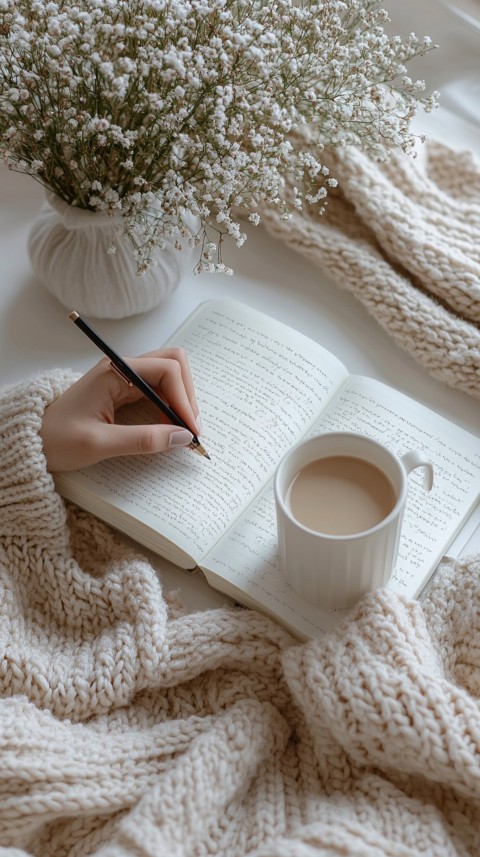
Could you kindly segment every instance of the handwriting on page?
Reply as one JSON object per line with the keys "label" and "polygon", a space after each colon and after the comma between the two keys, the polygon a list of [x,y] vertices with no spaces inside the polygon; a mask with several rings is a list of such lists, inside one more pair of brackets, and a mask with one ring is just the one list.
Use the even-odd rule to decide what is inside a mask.
{"label": "handwriting on page", "polygon": [[186,348],[193,374],[205,431],[202,440],[212,459],[208,462],[185,450],[166,456],[130,457],[105,462],[85,471],[86,478],[100,486],[107,483],[116,501],[151,526],[156,527],[198,558],[211,546],[272,473],[281,455],[301,437],[342,375],[335,360],[321,359],[323,349],[311,343],[300,350],[294,334],[278,332],[275,327],[257,327],[246,319],[208,307],[175,343]]}

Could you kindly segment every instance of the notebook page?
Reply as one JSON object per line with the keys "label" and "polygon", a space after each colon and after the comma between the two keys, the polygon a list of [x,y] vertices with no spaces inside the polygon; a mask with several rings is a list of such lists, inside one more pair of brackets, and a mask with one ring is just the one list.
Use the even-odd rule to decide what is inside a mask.
{"label": "notebook page", "polygon": [[[434,467],[434,489],[429,493],[422,488],[422,470],[414,471],[409,477],[409,489],[397,565],[387,588],[410,597],[416,597],[480,494],[480,438],[476,438],[401,394],[375,381],[351,376],[307,436],[312,436],[322,431],[348,430],[365,434],[381,442],[399,454],[415,448],[427,452]],[[242,602],[241,592],[245,593],[245,603],[257,603],[260,608],[277,615],[286,626],[306,637],[317,636],[335,625],[347,611],[325,613],[299,598],[284,579],[278,554],[273,479],[205,560],[204,569],[226,578],[237,591],[236,597]]]}
{"label": "notebook page", "polygon": [[185,449],[168,455],[132,456],[108,460],[68,477],[85,489],[100,494],[108,502],[161,533],[199,561],[272,474],[279,459],[304,432],[347,375],[346,369],[334,356],[305,336],[234,300],[206,302],[198,308],[191,319],[175,333],[169,342],[186,348],[194,380],[205,432],[201,439],[211,458],[210,462]]}

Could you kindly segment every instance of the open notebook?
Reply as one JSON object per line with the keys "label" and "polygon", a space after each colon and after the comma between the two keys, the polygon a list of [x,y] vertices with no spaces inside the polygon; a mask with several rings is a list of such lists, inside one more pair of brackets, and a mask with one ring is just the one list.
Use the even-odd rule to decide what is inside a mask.
{"label": "open notebook", "polygon": [[[186,449],[167,455],[114,458],[80,471],[56,475],[58,492],[182,568],[200,568],[211,585],[242,603],[272,615],[302,639],[315,636],[336,624],[342,612],[328,613],[299,598],[285,581],[279,565],[272,480],[277,464],[290,447],[304,437],[320,432],[343,429],[360,432],[383,442],[398,454],[414,448],[426,450],[435,470],[434,489],[428,494],[421,489],[422,470],[412,473],[397,566],[388,587],[414,598],[421,590],[480,497],[480,439],[399,392],[370,378],[352,375],[338,359],[319,344],[283,324],[234,300],[207,301],[200,305],[168,341],[187,348],[205,429],[202,440],[211,457],[211,462]],[[123,409],[123,421],[156,420],[155,408],[148,403]]]}

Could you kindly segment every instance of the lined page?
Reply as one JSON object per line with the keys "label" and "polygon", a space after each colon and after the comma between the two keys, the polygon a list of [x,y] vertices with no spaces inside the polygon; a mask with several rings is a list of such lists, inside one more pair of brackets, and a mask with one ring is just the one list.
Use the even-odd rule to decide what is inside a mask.
{"label": "lined page", "polygon": [[[169,342],[186,348],[194,380],[205,432],[201,439],[212,459],[208,461],[186,449],[166,455],[122,457],[105,461],[62,480],[61,492],[66,493],[65,483],[74,481],[84,491],[91,491],[163,535],[188,553],[198,562],[271,476],[281,456],[300,438],[347,375],[345,367],[332,355],[313,341],[282,324],[235,301],[226,300],[203,303]],[[118,526],[127,530],[128,522],[119,520]],[[138,421],[138,417],[130,411],[130,419]]]}
{"label": "lined page", "polygon": [[[410,474],[408,495],[397,565],[387,588],[410,597],[416,597],[435,568],[465,518],[480,496],[480,440],[405,396],[376,381],[351,376],[307,436],[324,431],[347,430],[364,434],[383,443],[399,455],[413,448],[425,452],[434,466],[434,488],[429,493],[422,488],[423,472],[420,468]],[[228,580],[239,601],[243,590],[246,604],[257,603],[260,609],[277,614],[284,624],[302,637],[315,637],[336,624],[346,611],[327,613],[316,608],[298,597],[284,579],[278,554],[276,523],[272,480],[257,501],[253,503],[206,559],[204,566],[212,585],[220,585],[207,572],[212,572]]]}

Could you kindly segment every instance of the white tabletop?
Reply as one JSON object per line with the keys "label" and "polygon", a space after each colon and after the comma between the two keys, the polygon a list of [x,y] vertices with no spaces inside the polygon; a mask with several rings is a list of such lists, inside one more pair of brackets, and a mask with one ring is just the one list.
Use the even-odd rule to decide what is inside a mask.
{"label": "white tabletop", "polygon": [[[352,295],[340,289],[307,260],[268,236],[261,227],[251,227],[245,247],[226,246],[224,256],[235,271],[234,277],[187,274],[178,290],[162,305],[148,314],[123,320],[96,322],[103,336],[124,354],[136,354],[159,346],[199,302],[212,297],[231,296],[281,319],[318,341],[337,355],[352,372],[370,375],[405,392],[476,435],[480,435],[480,407],[475,400],[436,381],[393,342]],[[66,309],[45,291],[31,271],[26,249],[28,232],[43,200],[43,189],[31,178],[12,173],[0,166],[0,386],[15,381],[43,368],[67,366],[83,372],[97,360],[87,339],[73,336]],[[480,33],[480,0],[464,0],[454,5],[433,0],[402,0],[402,13],[391,14],[396,30],[404,34],[414,29],[418,35],[428,34],[445,47],[429,57],[415,73],[429,78],[430,86],[445,91],[444,104],[431,116],[419,115],[415,126],[457,148],[471,148],[480,158],[480,81],[477,73]],[[179,588],[188,607],[214,606],[227,600],[208,586],[200,574],[189,575],[155,559],[168,588]],[[468,543],[469,550],[480,550],[480,526]]]}

